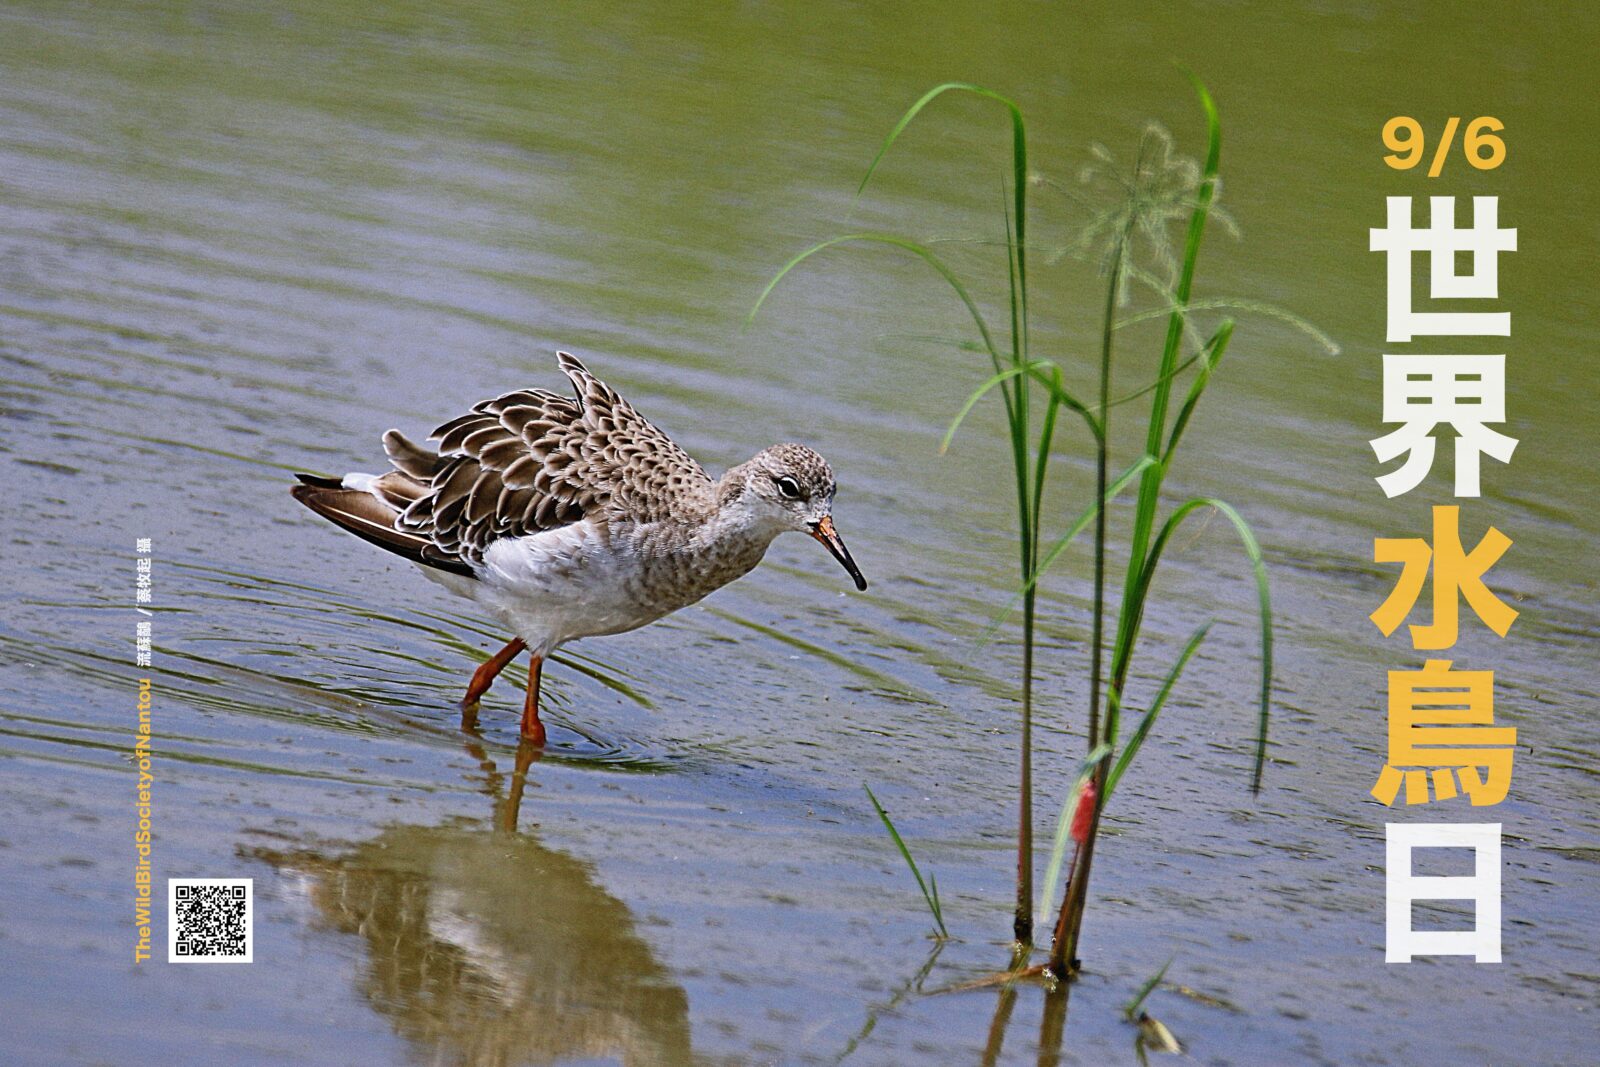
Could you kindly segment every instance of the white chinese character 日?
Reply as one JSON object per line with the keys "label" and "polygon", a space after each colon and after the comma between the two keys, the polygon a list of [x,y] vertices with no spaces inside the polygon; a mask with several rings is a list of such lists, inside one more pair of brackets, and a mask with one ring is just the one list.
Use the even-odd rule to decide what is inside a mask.
{"label": "white chinese character \u65e5", "polygon": [[[1501,962],[1501,824],[1433,823],[1386,824],[1386,962],[1410,962],[1418,955],[1468,955],[1480,963]],[[1419,900],[1470,900],[1474,907],[1474,926],[1471,930],[1417,931],[1412,928],[1412,903]],[[1419,876],[1412,874],[1412,851],[1419,848],[1470,848],[1475,858],[1473,875],[1440,876]]]}

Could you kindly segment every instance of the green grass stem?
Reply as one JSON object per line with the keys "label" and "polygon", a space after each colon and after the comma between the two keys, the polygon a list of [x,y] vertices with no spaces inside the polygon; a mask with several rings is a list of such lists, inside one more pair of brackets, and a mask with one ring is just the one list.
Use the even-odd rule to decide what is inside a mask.
{"label": "green grass stem", "polygon": [[862,784],[873,806],[914,877],[927,903],[937,928],[937,936],[941,939],[949,939],[949,934],[942,916],[942,910],[938,894],[936,879],[931,872],[926,882],[908,847],[894,825],[889,815],[868,786]]}
{"label": "green grass stem", "polygon": [[1168,959],[1159,970],[1143,983],[1134,996],[1123,1008],[1124,1019],[1130,1022],[1135,1022],[1144,1002],[1152,991],[1157,987],[1175,959],[1174,955]]}

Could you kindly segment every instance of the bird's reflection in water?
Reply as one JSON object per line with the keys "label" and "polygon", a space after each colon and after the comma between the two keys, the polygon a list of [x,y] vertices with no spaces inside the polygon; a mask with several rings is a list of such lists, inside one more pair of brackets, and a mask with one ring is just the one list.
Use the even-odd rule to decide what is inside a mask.
{"label": "bird's reflection in water", "polygon": [[630,1064],[691,1063],[688,999],[637,932],[629,908],[596,883],[590,866],[515,830],[526,770],[537,751],[520,750],[509,788],[480,744],[468,748],[485,768],[496,808],[496,829],[398,826],[363,844],[340,851],[253,852],[289,876],[300,875],[320,927],[363,938],[368,953],[360,991],[420,1053],[423,1062],[480,1065],[544,1064],[593,1059]]}

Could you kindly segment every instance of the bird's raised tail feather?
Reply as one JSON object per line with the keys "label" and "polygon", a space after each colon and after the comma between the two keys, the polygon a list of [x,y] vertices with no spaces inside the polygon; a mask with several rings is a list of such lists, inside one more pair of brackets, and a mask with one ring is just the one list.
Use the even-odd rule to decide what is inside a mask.
{"label": "bird's raised tail feather", "polygon": [[368,490],[349,488],[340,480],[297,472],[301,484],[290,487],[294,498],[327,520],[370,543],[421,565],[470,577],[476,577],[471,567],[460,559],[444,555],[430,539],[395,528],[395,521],[399,513]]}

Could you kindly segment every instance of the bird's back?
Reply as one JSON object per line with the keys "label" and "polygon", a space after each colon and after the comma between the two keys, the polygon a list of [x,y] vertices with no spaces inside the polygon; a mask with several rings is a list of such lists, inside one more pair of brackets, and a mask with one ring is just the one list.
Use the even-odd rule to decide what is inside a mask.
{"label": "bird's back", "polygon": [[304,476],[295,496],[320,514],[373,543],[430,567],[471,575],[481,569],[486,552],[494,543],[557,531],[575,525],[656,524],[686,517],[709,506],[712,483],[701,466],[574,357],[563,351],[557,360],[577,390],[573,398],[543,389],[517,390],[477,404],[471,411],[436,428],[428,440],[438,442],[436,452],[414,443],[395,429],[384,435],[384,447],[394,470],[377,477],[350,475],[341,481]]}

